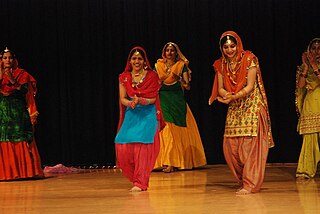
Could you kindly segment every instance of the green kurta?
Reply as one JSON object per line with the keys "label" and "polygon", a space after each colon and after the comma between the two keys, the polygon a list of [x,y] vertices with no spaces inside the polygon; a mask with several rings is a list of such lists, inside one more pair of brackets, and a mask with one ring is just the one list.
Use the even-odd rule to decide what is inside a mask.
{"label": "green kurta", "polygon": [[184,98],[183,92],[179,81],[176,84],[169,86],[163,84],[161,89],[159,93],[160,95],[160,103],[164,118],[166,122],[171,122],[178,126],[186,127],[186,102]]}
{"label": "green kurta", "polygon": [[21,90],[17,90],[8,96],[4,96],[4,95],[0,93],[0,142],[12,142],[31,141],[33,138],[32,126],[30,120],[29,114],[27,109],[26,100],[25,96],[28,90],[28,84],[21,85]]}
{"label": "green kurta", "polygon": [[[185,127],[186,127],[186,117],[187,107],[186,102],[184,97],[184,93],[182,88],[180,82],[176,82],[175,84],[171,85],[162,84],[162,86],[159,93],[160,97],[160,103],[163,114],[166,123],[167,122],[171,122],[178,126]],[[187,71],[186,65],[185,67],[184,65],[182,72],[182,74]]]}

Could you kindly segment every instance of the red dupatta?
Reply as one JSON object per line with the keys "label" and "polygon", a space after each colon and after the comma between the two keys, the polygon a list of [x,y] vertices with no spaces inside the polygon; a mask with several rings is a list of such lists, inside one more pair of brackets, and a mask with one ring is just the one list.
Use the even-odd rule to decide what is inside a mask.
{"label": "red dupatta", "polygon": [[17,84],[11,84],[11,83],[6,75],[4,75],[1,84],[0,89],[0,93],[7,94],[5,95],[10,94],[9,95],[15,91],[22,85],[27,83],[28,85],[28,91],[26,95],[25,94],[28,109],[30,117],[33,125],[38,114],[36,105],[34,97],[37,91],[36,85],[36,81],[28,72],[23,69],[19,68],[13,68],[13,77],[17,82]]}
{"label": "red dupatta", "polygon": [[[161,130],[165,125],[165,124],[160,106],[160,101],[158,93],[161,87],[161,82],[159,78],[157,73],[153,70],[152,70],[148,59],[145,50],[141,47],[137,46],[132,49],[129,54],[125,70],[119,75],[119,82],[123,85],[126,90],[128,96],[132,98],[135,96],[139,97],[148,98],[152,98],[156,97],[156,101],[155,103],[157,111],[157,119],[160,125]],[[144,56],[145,64],[146,62],[144,69],[148,71],[143,81],[136,85],[132,83],[132,77],[131,73],[132,69],[130,62],[130,58],[132,54],[132,52],[137,50],[143,52]],[[120,114],[118,126],[118,132],[120,128],[124,119],[125,110],[127,107],[123,105],[119,99]]]}

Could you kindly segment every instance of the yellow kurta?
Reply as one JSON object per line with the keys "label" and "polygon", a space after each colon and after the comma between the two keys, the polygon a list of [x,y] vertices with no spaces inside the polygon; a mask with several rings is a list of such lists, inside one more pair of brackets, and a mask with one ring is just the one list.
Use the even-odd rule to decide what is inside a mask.
{"label": "yellow kurta", "polygon": [[298,163],[296,175],[298,177],[302,176],[307,178],[311,178],[315,176],[317,169],[317,165],[320,160],[319,142],[320,136],[320,80],[314,75],[312,70],[309,70],[308,76],[306,80],[306,87],[301,89],[297,88],[296,93],[296,102],[300,115],[297,130],[303,137],[303,142]]}

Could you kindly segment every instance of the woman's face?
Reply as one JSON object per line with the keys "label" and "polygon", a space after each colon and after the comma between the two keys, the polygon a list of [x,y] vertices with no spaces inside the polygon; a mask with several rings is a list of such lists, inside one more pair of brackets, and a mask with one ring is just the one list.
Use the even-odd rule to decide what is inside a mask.
{"label": "woman's face", "polygon": [[4,69],[5,68],[11,68],[13,65],[14,60],[12,55],[11,52],[6,52],[5,54],[4,52],[2,59]]}
{"label": "woman's face", "polygon": [[143,69],[144,63],[145,61],[143,57],[140,53],[141,52],[136,51],[132,56],[130,59],[130,63],[133,69],[133,71],[141,71]]}
{"label": "woman's face", "polygon": [[310,49],[310,53],[314,56],[316,60],[320,60],[320,42],[315,42],[311,45]]}
{"label": "woman's face", "polygon": [[223,52],[223,53],[227,58],[232,59],[236,56],[237,52],[237,45],[231,40],[227,40],[227,41],[223,46],[222,48]]}
{"label": "woman's face", "polygon": [[177,53],[175,47],[171,45],[168,45],[166,49],[165,50],[165,55],[166,59],[173,60],[177,59],[176,58]]}

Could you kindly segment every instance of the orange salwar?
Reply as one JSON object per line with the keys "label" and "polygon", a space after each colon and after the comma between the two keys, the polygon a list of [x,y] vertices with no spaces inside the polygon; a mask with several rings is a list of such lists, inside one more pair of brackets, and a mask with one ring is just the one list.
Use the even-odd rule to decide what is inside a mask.
{"label": "orange salwar", "polygon": [[263,182],[265,173],[265,168],[268,154],[269,146],[268,136],[267,135],[268,131],[268,127],[267,122],[265,118],[267,118],[267,113],[264,107],[261,106],[259,114],[258,136],[225,137],[224,136],[224,141],[223,148],[225,159],[229,167],[236,178],[241,188],[242,187],[250,192],[259,192]]}

